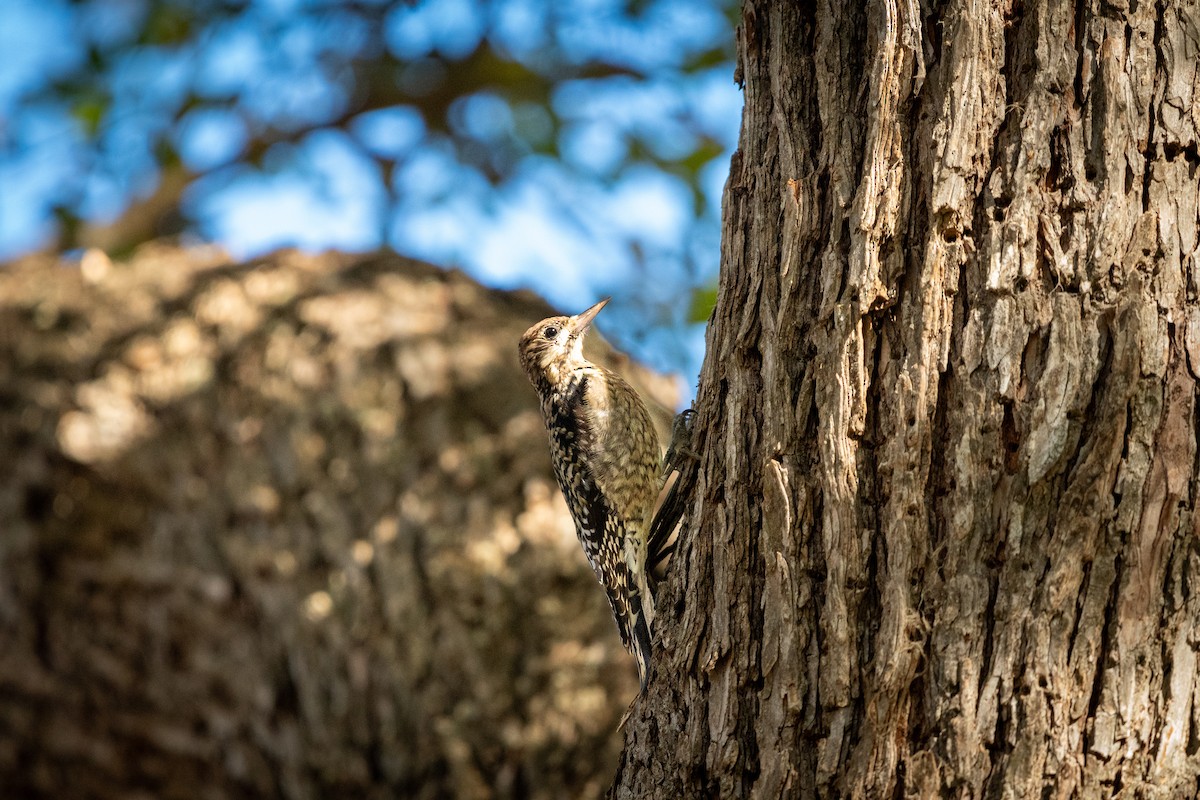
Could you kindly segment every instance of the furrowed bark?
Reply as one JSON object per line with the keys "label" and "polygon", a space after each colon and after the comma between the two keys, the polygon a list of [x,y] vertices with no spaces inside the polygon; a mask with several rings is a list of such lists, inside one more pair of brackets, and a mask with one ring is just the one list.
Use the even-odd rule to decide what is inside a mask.
{"label": "furrowed bark", "polygon": [[818,5],[748,2],[738,35],[746,99],[742,134],[726,189],[720,288],[698,400],[698,474],[693,506],[659,620],[663,645],[649,695],[632,720],[613,797],[1185,797],[1200,791],[1200,625],[1196,392],[1200,361],[1197,260],[1200,183],[1200,7],[1196,4],[889,2]]}

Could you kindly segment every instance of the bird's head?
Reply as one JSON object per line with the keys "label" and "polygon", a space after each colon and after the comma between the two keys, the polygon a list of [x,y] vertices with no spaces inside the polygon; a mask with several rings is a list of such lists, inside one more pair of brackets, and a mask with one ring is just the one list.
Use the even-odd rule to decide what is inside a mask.
{"label": "bird's head", "polygon": [[530,327],[521,337],[519,345],[520,361],[526,373],[535,386],[544,383],[554,385],[569,372],[587,363],[582,354],[583,338],[593,319],[608,302],[606,298],[576,316],[556,316],[545,319]]}

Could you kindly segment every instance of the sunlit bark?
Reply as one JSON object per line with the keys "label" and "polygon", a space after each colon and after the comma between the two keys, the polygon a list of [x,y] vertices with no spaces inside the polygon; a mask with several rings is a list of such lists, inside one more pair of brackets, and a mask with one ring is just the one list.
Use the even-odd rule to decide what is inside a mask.
{"label": "sunlit bark", "polygon": [[[0,751],[0,798],[20,798],[595,798],[605,792],[619,751],[615,728],[638,684],[554,482],[537,401],[517,363],[515,344],[522,330],[551,310],[530,296],[489,291],[463,276],[393,256],[273,255],[249,264],[230,264],[220,252],[150,244],[126,262],[90,250],[79,265],[38,258],[0,271]],[[625,367],[622,372],[645,387],[646,372]]]}
{"label": "sunlit bark", "polygon": [[648,696],[632,717],[614,797],[1191,797],[1200,789],[1199,553],[1197,542],[1198,217],[1200,97],[1200,9],[1193,3],[1034,2],[973,4],[747,2],[738,39],[747,110],[726,191],[720,288],[699,395],[699,468],[693,510],[658,619],[663,643]]}

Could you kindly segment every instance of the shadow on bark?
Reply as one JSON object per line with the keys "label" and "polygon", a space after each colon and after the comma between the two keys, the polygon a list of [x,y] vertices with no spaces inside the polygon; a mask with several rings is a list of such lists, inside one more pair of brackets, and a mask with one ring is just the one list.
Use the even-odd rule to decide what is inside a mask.
{"label": "shadow on bark", "polygon": [[231,265],[218,253],[150,245],[121,265],[89,251],[81,269],[49,260],[30,260],[0,273],[0,442],[7,474],[0,488],[0,792],[6,797],[597,797],[608,787],[620,741],[613,731],[637,684],[552,479],[535,398],[517,367],[514,343],[524,327],[551,311],[529,295],[488,292],[465,277],[395,257],[311,257],[285,252],[248,265]]}

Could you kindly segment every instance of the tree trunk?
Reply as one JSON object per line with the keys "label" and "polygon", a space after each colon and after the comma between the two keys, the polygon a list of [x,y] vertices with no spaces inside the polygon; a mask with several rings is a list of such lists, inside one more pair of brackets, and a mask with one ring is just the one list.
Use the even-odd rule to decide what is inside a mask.
{"label": "tree trunk", "polygon": [[1200,9],[1196,3],[966,3],[842,2],[816,5],[749,1],[738,34],[746,116],[726,189],[720,288],[699,392],[694,501],[675,566],[658,605],[660,643],[649,694],[631,720],[614,797],[1195,797],[1200,790],[1200,542],[1197,531],[1197,374],[1200,370],[1198,209],[1200,101]]}

